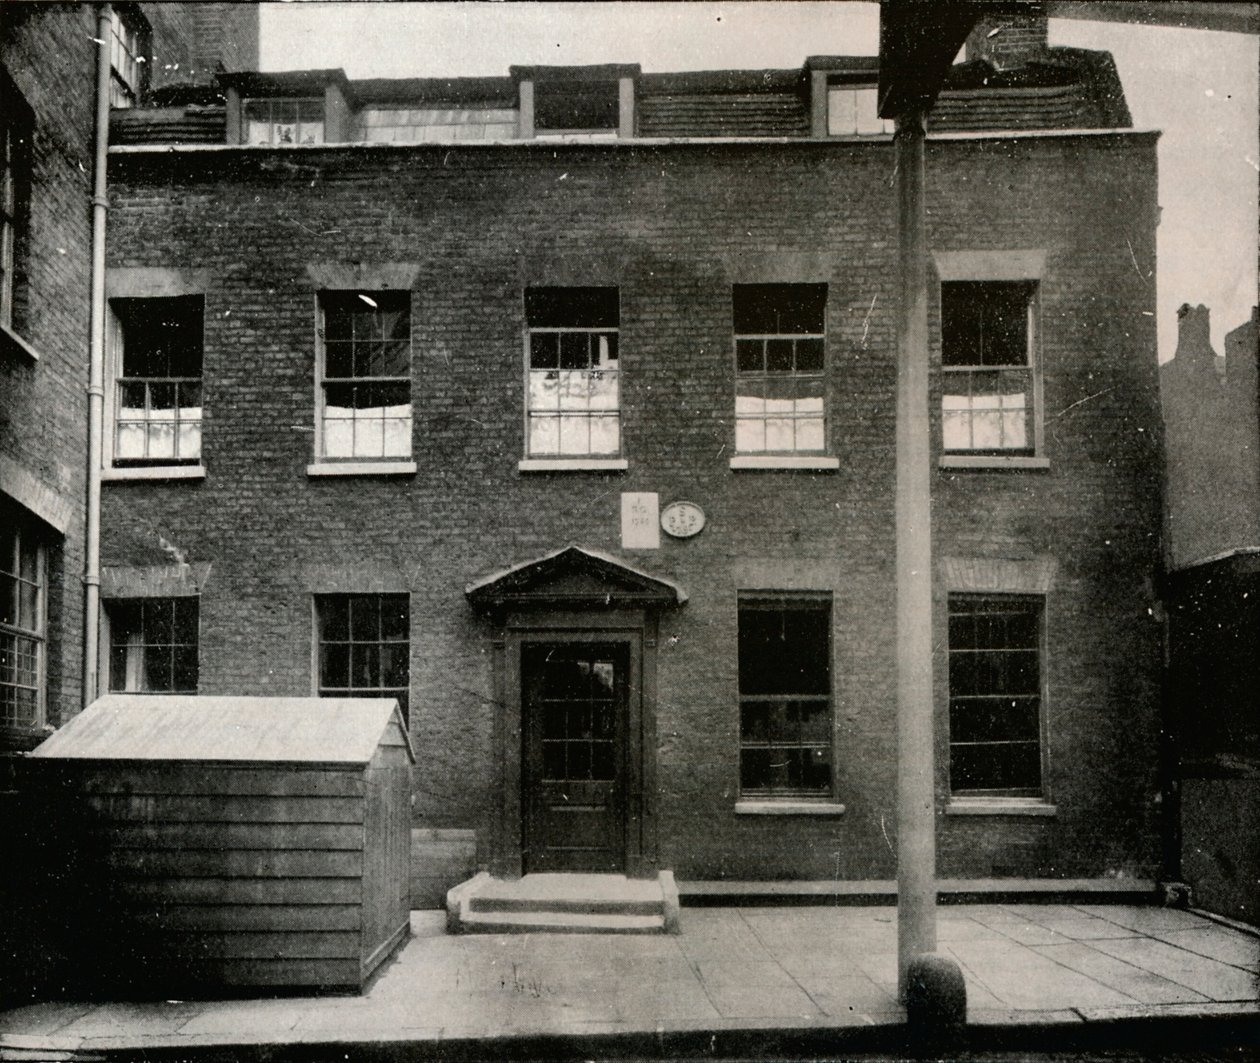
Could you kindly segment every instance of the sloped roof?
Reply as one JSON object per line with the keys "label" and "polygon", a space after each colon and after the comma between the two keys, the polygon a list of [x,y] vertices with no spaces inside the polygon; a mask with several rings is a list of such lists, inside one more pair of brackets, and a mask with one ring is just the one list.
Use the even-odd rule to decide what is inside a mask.
{"label": "sloped roof", "polygon": [[45,759],[295,763],[338,765],[367,765],[387,731],[396,726],[414,763],[414,758],[398,705],[394,699],[112,694],[103,696],[42,743],[30,756]]}
{"label": "sloped roof", "polygon": [[465,594],[475,606],[495,606],[514,601],[584,604],[680,605],[687,600],[687,594],[677,583],[646,573],[609,554],[571,544],[537,558],[503,569],[468,585]]}

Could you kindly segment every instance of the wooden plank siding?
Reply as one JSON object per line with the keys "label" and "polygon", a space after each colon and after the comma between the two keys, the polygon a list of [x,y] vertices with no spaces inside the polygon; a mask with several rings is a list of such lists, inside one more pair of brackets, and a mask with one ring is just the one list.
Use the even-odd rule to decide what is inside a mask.
{"label": "wooden plank siding", "polygon": [[[189,995],[236,986],[360,988],[367,976],[409,929],[410,752],[397,710],[382,716],[378,702],[369,702],[377,729],[366,761],[287,762],[283,742],[268,730],[268,757],[260,762],[76,757],[73,745],[63,740],[64,754],[30,761],[31,792],[42,797],[49,824],[45,855],[57,911],[64,921],[49,937],[66,956],[68,976],[113,992],[120,984],[139,994]],[[84,730],[91,749],[135,744],[142,729],[131,713],[119,738],[105,715]],[[225,706],[226,720],[256,721],[266,699],[253,699],[246,714]],[[299,732],[301,722],[291,706],[282,706],[281,722]],[[302,734],[297,748],[321,746],[319,738]],[[205,741],[228,743],[231,736],[209,734]],[[178,745],[170,735],[150,742]]]}

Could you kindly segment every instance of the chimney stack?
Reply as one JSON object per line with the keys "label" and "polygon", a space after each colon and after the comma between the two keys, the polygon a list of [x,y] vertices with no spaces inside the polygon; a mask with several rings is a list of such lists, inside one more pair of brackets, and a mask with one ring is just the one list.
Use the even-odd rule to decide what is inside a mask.
{"label": "chimney stack", "polygon": [[988,15],[980,18],[967,40],[965,48],[965,59],[969,62],[982,59],[998,70],[1018,69],[1031,60],[1043,57],[1048,47],[1048,22],[1043,4],[1039,2],[1026,3],[1027,13]]}

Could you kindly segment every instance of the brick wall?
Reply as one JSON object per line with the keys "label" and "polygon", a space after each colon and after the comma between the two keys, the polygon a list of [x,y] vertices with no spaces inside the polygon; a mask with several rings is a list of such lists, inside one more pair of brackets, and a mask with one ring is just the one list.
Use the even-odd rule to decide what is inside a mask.
{"label": "brick wall", "polygon": [[[167,565],[165,542],[212,569],[201,595],[203,693],[294,694],[311,692],[312,590],[343,566],[353,579],[411,592],[416,827],[489,830],[495,811],[493,626],[473,615],[462,595],[468,581],[570,542],[619,553],[619,494],[644,490],[701,503],[709,519],[704,533],[629,558],[689,590],[687,605],[661,615],[656,716],[660,863],[687,878],[892,877],[895,845],[893,503],[895,239],[890,144],[520,146],[118,156],[112,160],[112,265],[212,269],[206,304],[205,482],[107,484],[104,509],[105,565]],[[932,142],[928,158],[931,243],[937,250],[1045,248],[1041,304],[1050,469],[1013,472],[939,471],[933,477],[939,555],[1056,558],[1048,606],[1052,819],[942,818],[941,874],[1153,874],[1159,651],[1150,582],[1159,554],[1159,447],[1153,325],[1154,139],[1143,135],[1077,138]],[[788,561],[832,593],[839,818],[737,816],[736,595],[745,574]],[[413,301],[414,479],[306,478],[312,451],[315,298],[308,264],[417,262]],[[523,284],[616,284],[620,287],[625,473],[521,474]],[[831,473],[732,471],[731,283],[789,277],[828,282],[828,431],[841,468]],[[937,667],[942,736],[947,719],[943,651]],[[937,787],[947,789],[943,743]]]}
{"label": "brick wall", "polygon": [[55,724],[79,710],[82,627],[83,512],[89,328],[90,208],[96,24],[91,6],[18,5],[5,12],[0,39],[0,60],[35,116],[28,230],[18,254],[20,300],[14,316],[14,329],[39,355],[38,362],[7,346],[0,347],[0,456],[6,493],[66,520],[65,536],[48,529],[49,558],[47,719]]}

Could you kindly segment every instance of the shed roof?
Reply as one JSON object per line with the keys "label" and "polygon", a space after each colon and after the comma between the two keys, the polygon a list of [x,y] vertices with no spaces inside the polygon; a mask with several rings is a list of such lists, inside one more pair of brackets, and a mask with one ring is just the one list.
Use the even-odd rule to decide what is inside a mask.
{"label": "shed roof", "polygon": [[347,766],[368,764],[388,730],[396,728],[413,762],[414,757],[397,702],[393,699],[110,694],[96,701],[31,752],[37,758],[109,760],[300,763]]}

